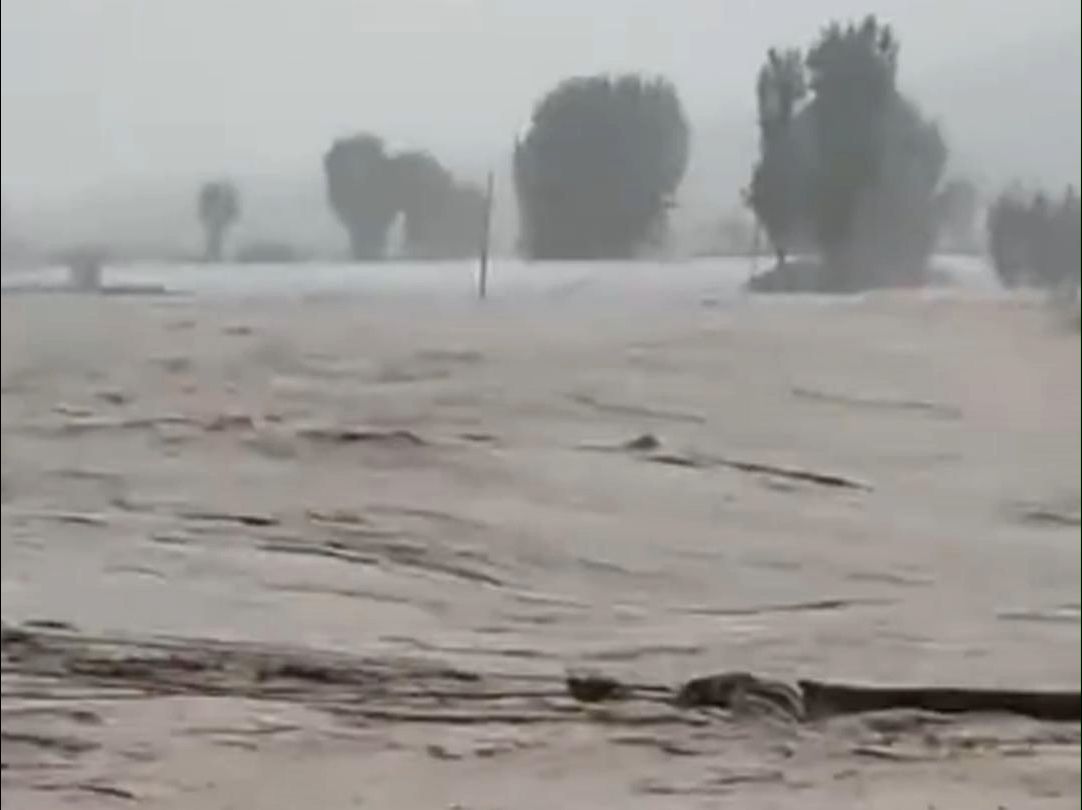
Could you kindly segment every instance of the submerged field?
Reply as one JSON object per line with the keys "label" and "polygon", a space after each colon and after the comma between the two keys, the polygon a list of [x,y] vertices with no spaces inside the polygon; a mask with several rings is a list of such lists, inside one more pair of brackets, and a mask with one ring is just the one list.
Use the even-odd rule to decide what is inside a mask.
{"label": "submerged field", "polygon": [[[452,266],[446,283],[325,285],[293,275],[272,285],[176,281],[190,294],[152,298],[5,295],[3,299],[3,621],[32,631],[4,641],[4,805],[187,807],[907,807],[1076,807],[1079,787],[1079,728],[991,717],[957,720],[918,715],[837,720],[806,726],[630,703],[588,712],[563,697],[560,679],[569,668],[597,669],[629,680],[665,684],[717,670],[744,669],[789,680],[805,676],[884,683],[1076,688],[1080,678],[1079,580],[1080,344],[1035,303],[986,293],[979,279],[962,290],[835,299],[751,299],[735,293],[746,267],[697,264],[670,268],[667,284],[644,269],[507,270],[486,306],[471,302],[472,267]],[[181,279],[157,270],[123,280]]]}

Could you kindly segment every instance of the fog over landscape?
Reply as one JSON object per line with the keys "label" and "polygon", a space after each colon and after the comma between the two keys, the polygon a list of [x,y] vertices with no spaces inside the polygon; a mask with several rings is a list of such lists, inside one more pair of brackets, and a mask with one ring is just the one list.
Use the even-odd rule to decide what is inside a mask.
{"label": "fog over landscape", "polygon": [[0,779],[4,805],[24,810],[390,808],[405,810],[718,810],[1077,810],[1082,789],[1082,555],[1080,9],[1074,0],[4,0],[2,51],[3,244],[0,287]]}
{"label": "fog over landscape", "polygon": [[506,250],[514,244],[515,216],[509,164],[511,147],[541,93],[567,75],[637,70],[668,76],[681,95],[692,129],[689,169],[677,196],[674,232],[686,235],[738,210],[756,150],[754,78],[768,46],[808,43],[827,20],[876,13],[893,26],[902,44],[899,85],[941,124],[951,149],[949,172],[969,177],[989,194],[1013,181],[1057,187],[1080,178],[1079,8],[1063,0],[993,4],[972,0],[897,0],[868,4],[846,0],[808,2],[680,0],[664,4],[619,0],[528,2],[524,0],[391,0],[278,3],[242,0],[172,3],[5,0],[3,7],[3,236],[63,245],[85,241],[180,248],[199,243],[198,227],[190,211],[193,188],[207,176],[231,176],[242,188],[247,206],[238,233],[294,240],[323,250],[341,247],[340,232],[326,208],[319,159],[331,139],[360,130],[378,132],[394,146],[429,149],[461,176],[479,182],[489,168],[497,171],[496,242]]}

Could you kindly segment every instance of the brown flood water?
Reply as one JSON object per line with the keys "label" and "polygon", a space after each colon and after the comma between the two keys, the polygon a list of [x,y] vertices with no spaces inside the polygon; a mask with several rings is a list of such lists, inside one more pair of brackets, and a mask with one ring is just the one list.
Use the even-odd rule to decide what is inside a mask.
{"label": "brown flood water", "polygon": [[886,295],[848,302],[765,302],[597,312],[495,306],[476,311],[332,301],[201,301],[12,296],[3,297],[2,599],[4,624],[34,628],[32,636],[5,639],[3,679],[4,807],[290,808],[299,807],[493,808],[702,807],[1078,807],[1079,727],[989,716],[955,720],[904,712],[797,726],[776,719],[678,710],[644,701],[585,709],[563,695],[561,680],[568,668],[596,669],[628,680],[666,685],[713,671],[744,669],[772,677],[1022,688],[1079,688],[1080,345],[1034,303],[993,298]]}

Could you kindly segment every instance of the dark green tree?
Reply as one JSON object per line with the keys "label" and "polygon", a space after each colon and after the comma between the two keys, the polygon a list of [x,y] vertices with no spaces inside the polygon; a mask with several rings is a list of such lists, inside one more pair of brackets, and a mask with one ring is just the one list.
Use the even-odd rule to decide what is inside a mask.
{"label": "dark green tree", "polygon": [[1078,287],[1080,267],[1080,235],[1082,228],[1078,193],[1070,187],[1057,202],[1044,191],[1028,197],[1016,188],[1000,195],[991,207],[988,217],[989,250],[995,271],[1004,286],[1032,285],[1052,289],[1072,289]]}
{"label": "dark green tree", "polygon": [[1028,257],[1029,212],[1027,203],[1021,198],[1016,189],[1002,194],[994,201],[988,212],[987,225],[990,252],[994,269],[1000,281],[1005,287],[1012,288],[1022,282],[1027,271]]}
{"label": "dark green tree", "polygon": [[514,176],[521,217],[521,247],[532,258],[567,259],[626,258],[664,231],[669,207],[687,166],[690,131],[676,89],[666,80],[626,75],[613,78],[605,76],[572,78],[561,83],[536,105],[528,132],[515,146]]}
{"label": "dark green tree", "polygon": [[323,160],[328,200],[335,214],[349,235],[351,254],[355,260],[381,259],[384,255],[387,231],[398,210],[391,162],[385,153],[383,142],[376,136],[363,133],[335,141]]}
{"label": "dark green tree", "polygon": [[1056,225],[1057,264],[1058,270],[1051,277],[1058,277],[1058,283],[1073,287],[1077,291],[1080,284],[1080,273],[1082,273],[1082,206],[1077,190],[1072,186],[1066,190],[1058,208],[1055,221]]}
{"label": "dark green tree", "polygon": [[405,219],[405,245],[408,255],[420,258],[462,258],[476,253],[484,206],[484,195],[473,186],[461,184],[432,156],[423,152],[403,152],[391,159],[397,210],[403,212]]}
{"label": "dark green tree", "polygon": [[197,199],[197,213],[205,235],[205,259],[213,263],[221,260],[225,235],[229,228],[236,222],[240,215],[240,196],[236,187],[227,180],[218,180],[205,183],[201,186]]}
{"label": "dark green tree", "polygon": [[1080,235],[1081,225],[1079,196],[1073,187],[1069,187],[1058,200],[1046,195],[1037,195],[1042,205],[1034,211],[1033,263],[1037,283],[1050,289],[1065,288],[1076,289],[1079,283],[1080,265]]}
{"label": "dark green tree", "polygon": [[802,54],[796,49],[781,51],[770,49],[766,62],[759,72],[756,87],[760,134],[760,160],[755,166],[746,199],[766,233],[774,249],[779,267],[783,266],[788,252],[799,239],[799,232],[804,224],[805,199],[807,192],[806,157],[800,153],[801,144],[793,127],[795,116],[807,92],[807,86]]}
{"label": "dark green tree", "polygon": [[[760,112],[760,159],[753,172],[747,199],[774,245],[780,263],[776,273],[756,286],[765,289],[800,288],[839,291],[921,282],[941,221],[940,183],[947,157],[947,148],[939,132],[895,86],[898,45],[890,29],[871,16],[858,24],[830,24],[805,56],[803,69],[797,51],[770,51],[756,86]],[[805,273],[799,280],[783,267],[786,252],[795,243],[816,245],[820,262],[812,267],[792,268]]]}
{"label": "dark green tree", "polygon": [[435,236],[434,232],[454,184],[453,176],[435,158],[426,152],[411,151],[397,154],[392,159],[396,209],[405,214],[405,239],[407,250],[414,253],[425,245],[431,245]]}
{"label": "dark green tree", "polygon": [[860,193],[847,238],[840,251],[828,254],[835,257],[827,267],[835,286],[842,289],[894,286],[911,286],[923,283],[928,259],[935,248],[941,223],[940,184],[947,158],[947,148],[936,125],[923,117],[915,104],[898,94],[883,116],[883,144],[876,173]]}
{"label": "dark green tree", "polygon": [[806,59],[814,99],[809,109],[817,157],[812,186],[812,213],[819,248],[839,288],[861,287],[855,257],[851,253],[854,221],[863,197],[877,181],[885,150],[886,116],[897,98],[896,81],[898,45],[889,26],[881,25],[875,17],[867,17],[859,25],[834,23],[826,28],[808,52]]}

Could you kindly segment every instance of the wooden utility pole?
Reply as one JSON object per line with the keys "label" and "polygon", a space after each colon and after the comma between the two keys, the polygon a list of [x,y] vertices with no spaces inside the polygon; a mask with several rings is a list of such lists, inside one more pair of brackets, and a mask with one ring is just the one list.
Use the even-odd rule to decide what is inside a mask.
{"label": "wooden utility pole", "polygon": [[493,203],[494,185],[493,173],[490,171],[487,176],[485,199],[480,243],[479,260],[478,297],[483,301],[487,295],[487,285],[491,216]]}

